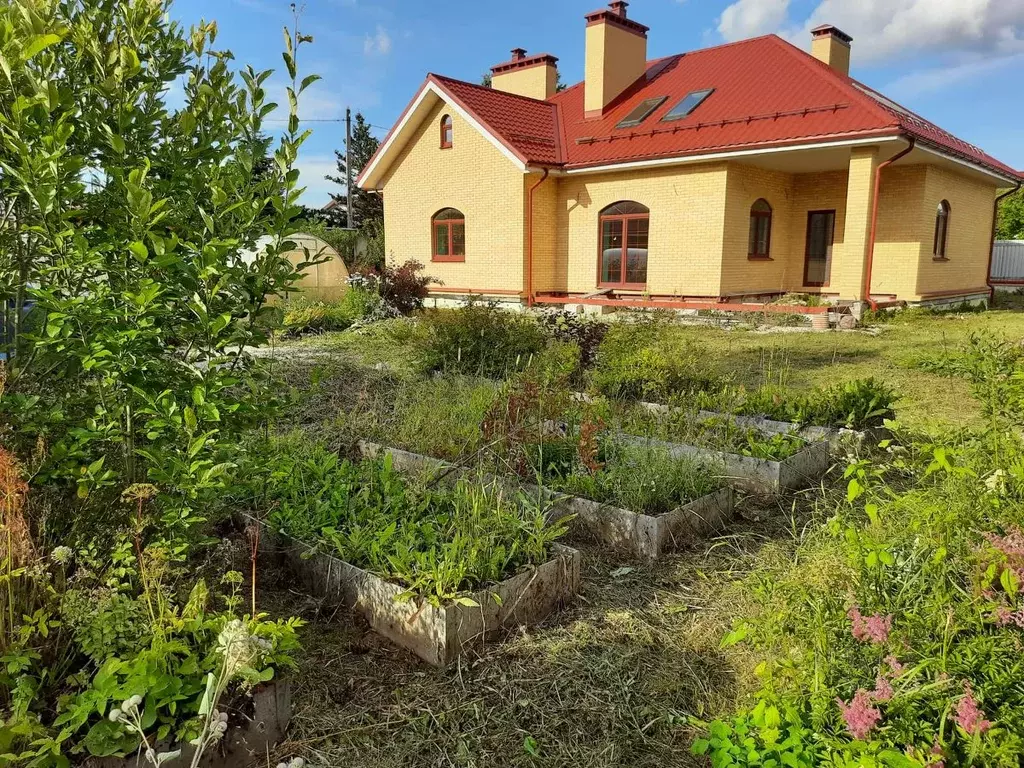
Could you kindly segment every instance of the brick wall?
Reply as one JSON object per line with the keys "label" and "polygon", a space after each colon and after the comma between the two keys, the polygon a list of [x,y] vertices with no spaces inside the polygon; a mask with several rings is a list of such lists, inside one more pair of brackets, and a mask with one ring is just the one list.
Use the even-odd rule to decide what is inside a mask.
{"label": "brick wall", "polygon": [[[550,176],[534,192],[533,230],[534,258],[533,280],[535,292],[546,291],[566,291],[566,258],[558,258],[558,193],[559,177]],[[524,200],[528,193],[529,189],[543,178],[541,173],[532,173],[525,177]]]}
{"label": "brick wall", "polygon": [[[383,181],[387,259],[390,264],[400,264],[413,258],[425,265],[427,274],[442,280],[447,288],[486,290],[523,290],[524,208],[523,174],[483,135],[440,102],[430,112],[406,146]],[[455,207],[466,216],[466,256],[464,263],[432,262],[431,217],[444,207]],[[440,119],[443,114],[451,114],[453,119],[453,148],[440,150]]]}
{"label": "brick wall", "polygon": [[[925,244],[930,237],[931,224],[927,220],[924,204],[926,165],[904,166],[898,165],[883,169],[879,199],[879,210],[875,248],[873,261],[871,290],[873,295],[884,296],[891,293],[906,301],[917,297],[916,286],[919,264]],[[930,244],[927,253],[930,259]]]}
{"label": "brick wall", "polygon": [[[800,281],[795,272],[802,269],[802,259],[798,264],[792,251],[791,232],[799,217],[794,205],[794,175],[738,163],[729,165],[726,204],[721,289],[724,294],[755,291],[762,292],[785,291],[792,283]],[[762,197],[772,208],[770,260],[753,260],[748,258],[751,206]]]}
{"label": "brick wall", "polygon": [[718,296],[721,273],[727,172],[724,164],[560,177],[558,185],[558,229],[557,252],[564,255],[566,263],[565,290],[585,293],[595,291],[598,283],[599,215],[608,205],[625,200],[638,202],[651,209],[647,293],[661,295],[698,296]]}
{"label": "brick wall", "polygon": [[[986,286],[989,255],[992,245],[992,224],[994,200],[997,193],[995,184],[978,180],[965,174],[930,165],[927,169],[923,195],[922,232],[923,245],[920,256],[915,292],[918,296],[935,292],[978,289]],[[935,261],[933,257],[935,219],[939,202],[945,198],[951,207],[947,241],[947,262]]]}

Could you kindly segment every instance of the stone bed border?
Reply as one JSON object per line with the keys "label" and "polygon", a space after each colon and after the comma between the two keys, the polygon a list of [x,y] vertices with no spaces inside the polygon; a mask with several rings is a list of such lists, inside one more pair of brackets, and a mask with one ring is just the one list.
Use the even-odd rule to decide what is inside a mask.
{"label": "stone bed border", "polygon": [[[261,686],[253,692],[253,715],[243,727],[231,724],[223,741],[210,747],[199,763],[202,768],[246,768],[258,760],[260,765],[266,762],[275,745],[283,741],[292,716],[290,684],[287,679],[281,679]],[[145,768],[148,764],[142,754],[137,752],[122,758],[113,757],[89,758],[85,763],[86,768]],[[181,756],[167,765],[188,765],[194,755],[195,747],[185,744],[160,743],[154,747],[159,752],[182,750]]]}
{"label": "stone bed border", "polygon": [[[606,546],[627,552],[636,557],[653,560],[676,548],[680,542],[704,537],[724,527],[734,513],[734,491],[729,485],[662,515],[646,515],[580,497],[566,495],[515,480],[515,485],[551,504],[549,519],[554,522],[570,515],[574,516],[572,532],[593,539]],[[397,469],[408,472],[449,472],[463,476],[472,471],[435,458],[363,441],[359,445],[360,451],[371,458],[387,451]],[[502,482],[513,482],[511,478],[487,477]]]}
{"label": "stone bed border", "polygon": [[302,581],[310,594],[350,608],[364,617],[373,630],[432,665],[444,667],[474,646],[515,627],[536,624],[559,609],[578,593],[581,579],[581,553],[559,544],[554,545],[552,558],[546,562],[470,595],[476,606],[451,602],[437,608],[425,601],[399,600],[405,588],[286,535],[272,530],[264,523],[267,533],[276,540],[278,553]]}

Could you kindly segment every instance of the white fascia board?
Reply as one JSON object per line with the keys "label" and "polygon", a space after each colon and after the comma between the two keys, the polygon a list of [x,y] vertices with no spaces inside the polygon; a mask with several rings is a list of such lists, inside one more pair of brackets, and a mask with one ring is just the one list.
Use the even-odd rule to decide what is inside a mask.
{"label": "white fascia board", "polygon": [[994,178],[1008,183],[1012,186],[1020,183],[1019,180],[999,173],[986,167],[971,161],[964,159],[943,151],[929,144],[924,144],[919,141],[916,147],[930,154],[938,156]]}
{"label": "white fascia board", "polygon": [[691,164],[743,157],[787,152],[857,146],[884,143],[901,140],[901,136],[896,135],[869,138],[823,142],[811,144],[793,145],[733,151],[647,160],[582,168],[567,169],[565,173],[571,175],[604,172],[671,165]]}
{"label": "white fascia board", "polygon": [[416,116],[429,93],[435,95],[447,104],[450,109],[471,125],[485,137],[522,172],[526,172],[528,166],[503,143],[472,116],[452,99],[433,81],[428,81],[397,124],[373,161],[360,176],[364,178],[371,178],[384,158],[388,156],[395,144],[400,139],[412,120]]}

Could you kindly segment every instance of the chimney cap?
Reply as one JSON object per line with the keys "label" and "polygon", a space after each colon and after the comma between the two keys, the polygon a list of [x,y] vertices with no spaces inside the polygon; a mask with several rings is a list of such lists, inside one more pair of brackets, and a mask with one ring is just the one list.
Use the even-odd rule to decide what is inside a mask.
{"label": "chimney cap", "polygon": [[649,27],[628,18],[626,8],[629,3],[624,0],[613,0],[608,7],[593,11],[585,15],[588,27],[602,23],[608,23],[646,38]]}
{"label": "chimney cap", "polygon": [[533,54],[528,56],[526,54],[526,50],[521,48],[512,49],[512,60],[493,66],[491,69],[492,74],[501,74],[538,65],[557,66],[558,58],[548,53]]}
{"label": "chimney cap", "polygon": [[834,37],[847,44],[851,43],[854,38],[833,25],[823,24],[811,30],[812,38],[818,38],[828,36]]}

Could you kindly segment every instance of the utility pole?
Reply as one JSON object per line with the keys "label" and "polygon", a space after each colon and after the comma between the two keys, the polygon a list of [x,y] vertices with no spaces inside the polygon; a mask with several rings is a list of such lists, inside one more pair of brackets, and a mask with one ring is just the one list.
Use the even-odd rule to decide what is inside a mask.
{"label": "utility pole", "polygon": [[351,109],[346,107],[346,218],[346,228],[350,230],[353,228],[353,217],[352,212],[354,200],[352,188],[351,149],[352,138],[351,125]]}

